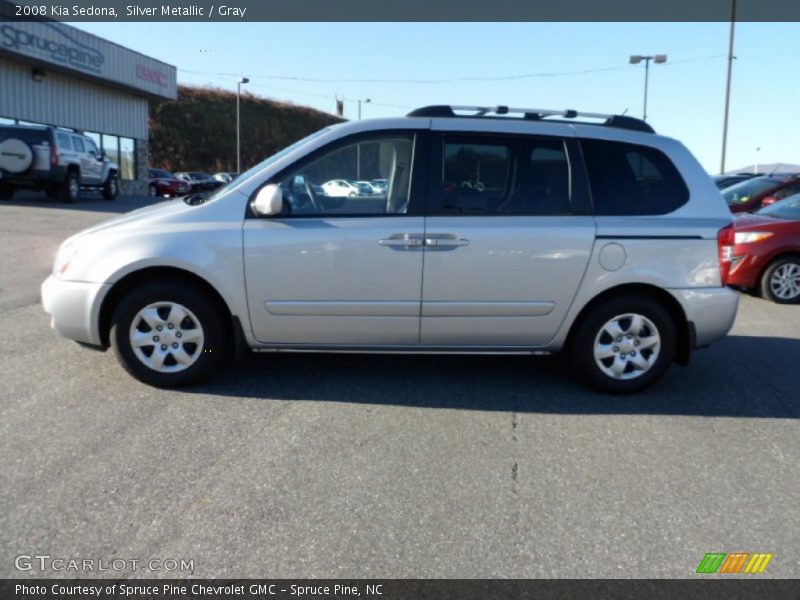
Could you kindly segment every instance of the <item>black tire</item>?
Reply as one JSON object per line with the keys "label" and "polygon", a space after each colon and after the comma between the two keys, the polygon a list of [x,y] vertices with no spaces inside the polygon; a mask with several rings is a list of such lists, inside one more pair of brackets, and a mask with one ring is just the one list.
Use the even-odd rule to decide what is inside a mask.
{"label": "black tire", "polygon": [[47,184],[44,188],[46,195],[50,198],[54,199],[58,199],[60,195],[60,187],[56,184]]}
{"label": "black tire", "polygon": [[[675,325],[669,313],[660,303],[646,296],[627,296],[610,299],[596,306],[582,319],[570,340],[569,356],[572,363],[586,382],[597,390],[608,393],[636,393],[652,385],[663,376],[675,358],[676,346],[676,330]],[[646,371],[629,379],[618,379],[603,371],[595,358],[595,343],[598,338],[603,343],[602,330],[607,323],[616,317],[627,314],[635,314],[643,316],[653,324],[660,339],[659,351],[653,362]],[[652,358],[652,351],[637,350],[643,358],[647,351]],[[632,344],[638,341],[634,335],[634,341],[627,342],[623,339],[622,344]],[[632,364],[627,366],[631,368],[630,372],[636,371]],[[629,356],[622,362],[631,362]],[[619,346],[614,345],[615,350],[618,354]],[[632,348],[633,354],[637,354],[636,348]],[[617,358],[609,358],[612,364]],[[622,357],[627,348],[622,348]],[[644,334],[652,333],[647,329]]]}
{"label": "black tire", "polygon": [[102,188],[102,197],[107,201],[111,201],[115,200],[119,192],[119,182],[117,174],[111,171],[107,177]]}
{"label": "black tire", "polygon": [[788,271],[794,282],[797,282],[796,274],[800,274],[800,256],[787,256],[789,257],[779,258],[769,265],[762,275],[759,284],[759,290],[762,297],[776,303],[783,304],[796,304],[800,303],[800,288],[797,288],[797,293],[793,293],[789,289],[786,294],[778,295],[778,290],[773,289],[773,277],[780,278],[780,273]]}
{"label": "black tire", "polygon": [[79,176],[76,171],[68,171],[66,176],[61,186],[59,194],[59,199],[65,203],[72,203],[78,200],[80,193],[80,185]]}
{"label": "black tire", "polygon": [[[157,387],[170,388],[193,384],[212,374],[223,360],[228,343],[219,309],[203,290],[190,284],[180,284],[165,282],[154,282],[139,286],[128,292],[116,308],[111,319],[110,340],[116,356],[126,371],[141,382]],[[178,303],[190,311],[199,322],[204,338],[203,347],[188,348],[187,353],[198,358],[184,370],[170,373],[162,372],[148,366],[140,359],[130,340],[131,325],[139,312],[152,303]],[[146,325],[140,320],[138,329],[148,329]],[[173,366],[177,368],[177,361],[172,357]],[[170,366],[168,357],[163,364]],[[151,353],[157,350],[154,342]],[[147,352],[146,346],[140,351]]]}
{"label": "black tire", "polygon": [[15,192],[14,188],[9,185],[4,185],[0,184],[0,200],[9,200],[13,198]]}

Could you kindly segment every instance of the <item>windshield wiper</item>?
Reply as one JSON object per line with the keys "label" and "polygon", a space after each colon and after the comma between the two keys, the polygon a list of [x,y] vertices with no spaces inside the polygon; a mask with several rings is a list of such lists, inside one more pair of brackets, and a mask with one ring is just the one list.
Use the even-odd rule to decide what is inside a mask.
{"label": "windshield wiper", "polygon": [[202,204],[206,202],[208,198],[208,192],[200,192],[198,193],[190,194],[182,198],[186,204],[194,206]]}

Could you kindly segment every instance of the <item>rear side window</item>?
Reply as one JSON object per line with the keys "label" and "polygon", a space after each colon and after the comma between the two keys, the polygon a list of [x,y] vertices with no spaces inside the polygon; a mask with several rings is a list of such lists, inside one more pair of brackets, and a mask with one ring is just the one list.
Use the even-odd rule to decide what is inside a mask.
{"label": "rear side window", "polygon": [[583,139],[581,144],[589,178],[595,214],[602,215],[659,215],[671,213],[686,203],[689,197],[689,191],[677,169],[666,155],[658,150],[650,147],[611,141]]}
{"label": "rear side window", "polygon": [[439,206],[434,206],[432,212],[446,214],[530,215],[567,214],[570,210],[570,168],[564,141],[553,138],[487,137],[445,136],[442,151],[441,179],[434,190],[439,196]]}

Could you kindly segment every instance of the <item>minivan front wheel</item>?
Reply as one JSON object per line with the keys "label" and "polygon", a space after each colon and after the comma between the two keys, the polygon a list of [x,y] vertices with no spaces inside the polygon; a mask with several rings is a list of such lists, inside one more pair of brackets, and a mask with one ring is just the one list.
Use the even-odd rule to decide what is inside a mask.
{"label": "minivan front wheel", "polygon": [[164,283],[153,283],[135,289],[120,302],[113,314],[111,323],[110,340],[116,356],[129,373],[144,383],[158,387],[176,387],[195,383],[215,370],[224,356],[225,338],[217,308],[203,291],[192,286]]}
{"label": "minivan front wheel", "polygon": [[668,312],[657,302],[647,297],[614,298],[595,307],[579,326],[572,341],[572,359],[588,383],[601,391],[613,393],[630,393],[640,391],[655,383],[667,370],[675,357],[676,339],[675,326]]}

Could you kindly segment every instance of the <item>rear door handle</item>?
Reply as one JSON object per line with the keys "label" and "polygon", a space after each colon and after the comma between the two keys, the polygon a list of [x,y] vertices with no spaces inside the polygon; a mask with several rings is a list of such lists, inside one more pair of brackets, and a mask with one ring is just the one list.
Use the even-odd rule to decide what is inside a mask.
{"label": "rear door handle", "polygon": [[453,234],[431,234],[426,236],[424,242],[426,247],[443,248],[453,248],[462,246],[466,246],[469,244],[469,240],[461,238]]}

